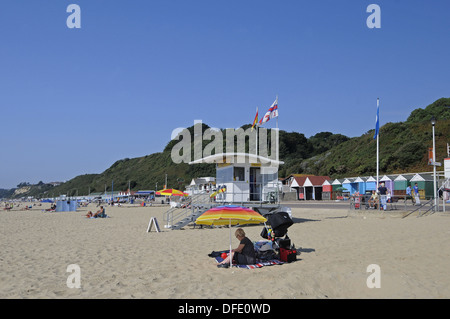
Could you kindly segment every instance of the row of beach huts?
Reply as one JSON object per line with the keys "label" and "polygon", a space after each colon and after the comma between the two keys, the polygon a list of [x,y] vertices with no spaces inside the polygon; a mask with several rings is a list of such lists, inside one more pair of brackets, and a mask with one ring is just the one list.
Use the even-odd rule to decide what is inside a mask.
{"label": "row of beach huts", "polygon": [[[372,176],[354,177],[343,178],[334,180],[327,176],[317,176],[311,175],[293,174],[282,180],[284,196],[289,195],[292,200],[295,195],[295,199],[302,200],[333,200],[346,199],[353,195],[360,195],[369,194],[378,188],[376,178]],[[379,175],[379,183],[383,183],[393,196],[405,196],[407,186],[413,187],[416,182],[419,189],[420,197],[425,199],[434,197],[433,184],[433,173],[427,172],[422,173],[409,173],[405,174]],[[443,172],[437,175],[437,185],[441,185],[444,177]]]}

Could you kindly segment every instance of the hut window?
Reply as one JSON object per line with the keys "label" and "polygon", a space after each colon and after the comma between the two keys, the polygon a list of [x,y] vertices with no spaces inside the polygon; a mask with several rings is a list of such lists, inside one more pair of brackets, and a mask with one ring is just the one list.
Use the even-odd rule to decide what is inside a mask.
{"label": "hut window", "polygon": [[237,181],[244,181],[245,179],[245,169],[242,167],[234,167],[234,180]]}
{"label": "hut window", "polygon": [[217,183],[218,185],[222,183],[231,182],[233,179],[233,169],[230,165],[230,167],[221,168],[216,170]]}

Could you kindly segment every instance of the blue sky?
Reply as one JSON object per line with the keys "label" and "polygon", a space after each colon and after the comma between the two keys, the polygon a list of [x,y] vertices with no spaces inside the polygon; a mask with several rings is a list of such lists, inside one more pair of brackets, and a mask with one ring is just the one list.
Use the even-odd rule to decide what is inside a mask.
{"label": "blue sky", "polygon": [[[21,182],[64,181],[81,174],[102,172],[117,160],[141,156],[162,151],[175,128],[192,126],[197,119],[213,127],[231,128],[252,122],[257,106],[262,115],[279,94],[279,129],[301,132],[308,137],[319,132],[329,131],[355,137],[375,127],[376,97],[380,97],[380,124],[404,121],[413,109],[426,106],[440,97],[450,97],[450,32],[450,1],[362,0],[274,1],[238,0],[153,0],[115,1],[85,0],[2,0],[0,14],[0,105],[2,116],[0,128],[1,161],[0,170],[0,188],[11,188]],[[68,29],[66,7],[73,2],[81,7],[81,29]],[[368,29],[366,7],[373,2],[381,7],[381,29]],[[265,127],[273,127],[275,121],[269,121]]]}

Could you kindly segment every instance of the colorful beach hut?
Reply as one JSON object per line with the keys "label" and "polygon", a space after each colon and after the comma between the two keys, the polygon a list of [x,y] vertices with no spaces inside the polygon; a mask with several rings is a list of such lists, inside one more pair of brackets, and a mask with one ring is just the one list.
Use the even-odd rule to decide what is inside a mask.
{"label": "colorful beach hut", "polygon": [[359,191],[358,184],[359,183],[355,183],[356,178],[346,178],[342,183],[342,187],[346,189],[350,194],[351,195]]}
{"label": "colorful beach hut", "polygon": [[331,182],[332,188],[332,199],[343,199],[342,196],[342,182],[345,180],[343,179],[336,179]]}
{"label": "colorful beach hut", "polygon": [[374,176],[370,176],[366,178],[365,185],[365,190],[366,192],[369,191],[377,190],[376,183],[376,178],[372,177]]}
{"label": "colorful beach hut", "polygon": [[319,200],[323,199],[323,192],[324,182],[327,181],[329,185],[325,185],[325,189],[330,193],[327,197],[331,198],[332,187],[330,183],[329,184],[330,178],[326,176],[304,175],[306,176],[293,176],[292,181],[290,187],[297,190],[297,198],[300,200]]}
{"label": "colorful beach hut", "polygon": [[331,184],[331,180],[326,179],[323,183],[322,186],[322,199],[325,200],[331,200],[332,198],[332,192],[333,188]]}
{"label": "colorful beach hut", "polygon": [[391,175],[384,175],[379,181],[380,183],[384,183],[386,188],[388,188],[389,189],[391,194],[395,193],[394,192],[394,182],[395,176]]}
{"label": "colorful beach hut", "polygon": [[304,190],[303,185],[306,179],[306,176],[302,176],[296,177],[298,176],[293,176],[291,185],[289,186],[292,188],[293,188],[297,190],[297,199],[302,200],[306,199],[305,198]]}
{"label": "colorful beach hut", "polygon": [[322,198],[323,186],[324,181],[329,180],[331,179],[327,176],[307,176],[303,185],[306,200],[321,200]]}
{"label": "colorful beach hut", "polygon": [[354,181],[358,193],[362,195],[365,194],[366,190],[366,178],[364,177],[357,177]]}
{"label": "colorful beach hut", "polygon": [[413,176],[410,181],[411,185],[412,188],[416,182],[417,183],[419,188],[419,194],[421,198],[429,199],[434,197],[433,184],[433,176],[430,174],[420,174],[418,173]]}
{"label": "colorful beach hut", "polygon": [[336,179],[331,182],[332,187],[332,191],[336,191],[337,188],[342,187],[342,181],[345,179]]}
{"label": "colorful beach hut", "polygon": [[398,175],[394,180],[394,195],[406,195],[406,189],[410,184],[411,186],[410,178],[411,180],[412,176],[406,175]]}

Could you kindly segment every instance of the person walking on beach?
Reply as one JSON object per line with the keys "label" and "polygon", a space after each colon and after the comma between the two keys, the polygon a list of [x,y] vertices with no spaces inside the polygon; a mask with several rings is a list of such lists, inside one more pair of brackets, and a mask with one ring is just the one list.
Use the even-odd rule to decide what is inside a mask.
{"label": "person walking on beach", "polygon": [[412,199],[411,200],[414,206],[415,202],[414,197],[412,194],[411,186],[409,184],[406,189],[406,191],[405,204],[408,199]]}
{"label": "person walking on beach", "polygon": [[416,205],[420,205],[420,198],[418,185],[416,182],[414,188],[413,186],[415,201]]}

